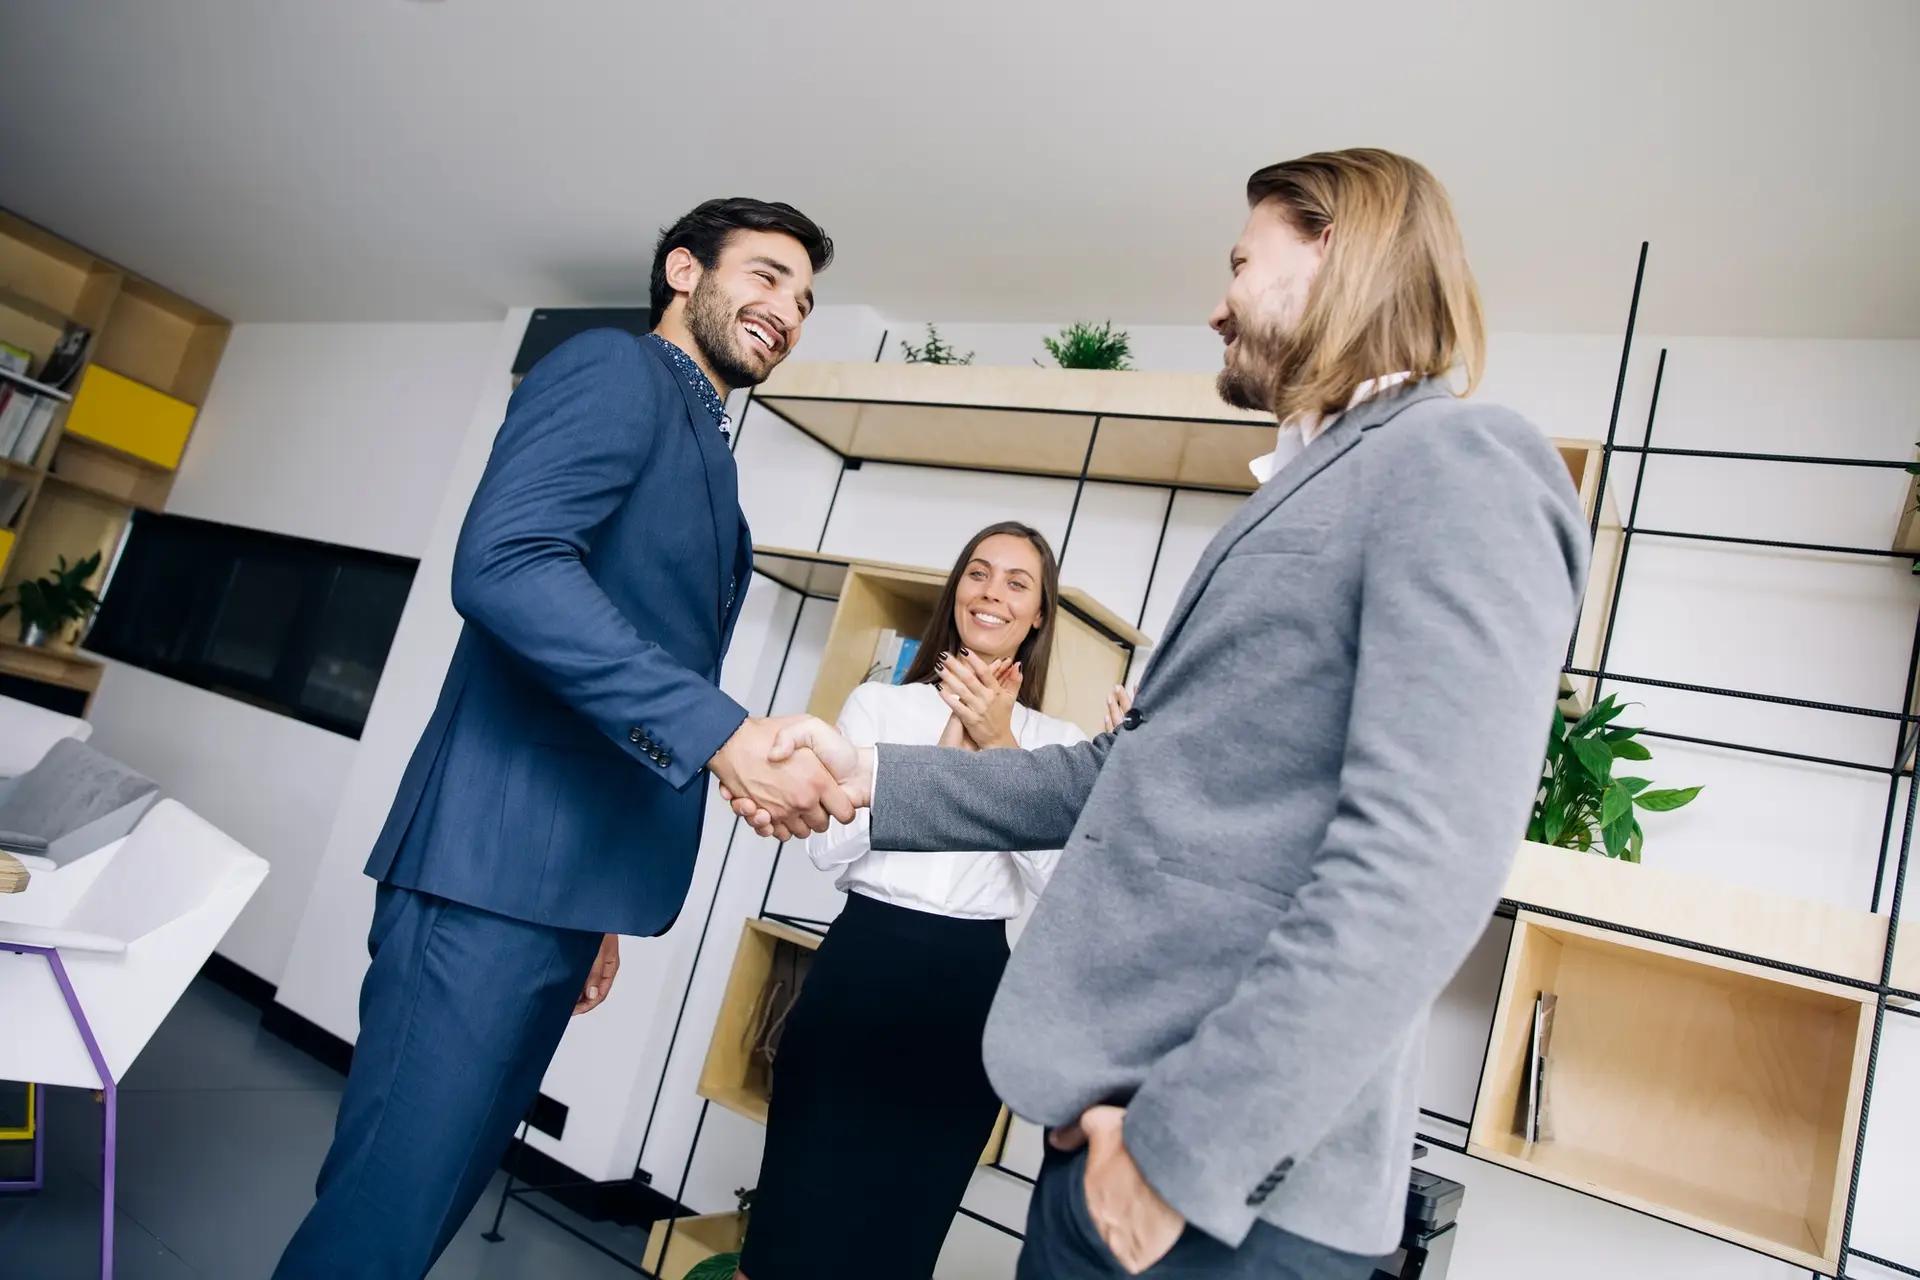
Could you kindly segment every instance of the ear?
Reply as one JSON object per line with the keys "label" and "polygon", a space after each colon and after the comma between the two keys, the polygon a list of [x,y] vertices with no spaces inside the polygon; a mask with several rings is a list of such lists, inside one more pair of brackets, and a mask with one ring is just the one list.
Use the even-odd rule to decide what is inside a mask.
{"label": "ear", "polygon": [[699,283],[705,271],[690,250],[684,247],[677,247],[670,252],[665,262],[665,277],[669,287],[677,293],[691,294]]}

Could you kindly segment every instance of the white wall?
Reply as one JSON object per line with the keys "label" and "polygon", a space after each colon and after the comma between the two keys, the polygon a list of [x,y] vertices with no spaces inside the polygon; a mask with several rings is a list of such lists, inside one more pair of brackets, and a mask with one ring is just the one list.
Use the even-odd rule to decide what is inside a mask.
{"label": "white wall", "polygon": [[[432,506],[419,496],[441,492],[493,343],[493,324],[236,325],[167,507],[173,513],[413,557],[425,546]],[[221,954],[269,981],[277,982],[356,748],[351,739],[132,667],[110,663],[92,711],[94,745],[154,778],[168,792],[265,857],[274,869],[220,948]]]}
{"label": "white wall", "polygon": [[[623,1177],[639,1161],[661,1189],[701,1209],[721,1208],[756,1175],[762,1131],[716,1107],[703,1115],[693,1088],[743,917],[756,913],[771,881],[771,909],[830,916],[839,901],[822,876],[763,842],[711,810],[692,894],[676,928],[662,940],[629,940],[622,980],[604,1009],[573,1024],[543,1088],[573,1109],[564,1141],[533,1141],[590,1177]],[[1642,541],[1635,549],[1612,662],[1619,670],[1896,707],[1920,593],[1902,565]],[[444,594],[452,540],[505,404],[507,369],[524,312],[501,330],[424,553],[421,574],[343,797],[280,991],[288,1007],[351,1039],[372,889],[358,870],[433,701],[458,625]],[[1664,444],[1903,457],[1911,447],[1903,397],[1920,363],[1920,343],[1724,342],[1689,338],[1672,344],[1657,433]],[[842,475],[832,455],[764,411],[746,412],[739,442],[743,501],[758,542],[945,564],[962,537],[986,521],[1018,515],[1059,537],[1073,496],[1071,483],[874,465]],[[1749,884],[1865,907],[1886,792],[1874,779],[1655,742],[1654,778],[1709,786],[1692,810],[1650,819],[1648,859]],[[1483,1280],[1555,1275],[1692,1275],[1759,1280],[1791,1269],[1680,1228],[1444,1152],[1429,1164],[1469,1187],[1453,1275]],[[1655,461],[1640,518],[1648,524],[1876,546],[1889,536],[1903,481],[1899,475]],[[1064,573],[1155,632],[1202,548],[1237,500],[1166,491],[1095,485],[1084,497]],[[1482,396],[1514,406],[1553,435],[1604,434],[1619,351],[1618,335],[1496,336]],[[1855,1241],[1872,1251],[1920,1259],[1910,1212],[1913,1186],[1898,1157],[1920,1139],[1920,1112],[1907,1097],[1920,1039],[1900,1023],[1889,1030]],[[722,682],[756,711],[804,706],[830,612],[757,579]],[[1637,688],[1635,717],[1655,727],[1875,760],[1891,750],[1887,726]],[[1469,1106],[1500,953],[1492,943],[1450,994],[1433,1049],[1428,1105],[1458,1115]],[[866,308],[822,308],[800,358],[869,359],[884,327],[889,360],[919,324],[885,324]],[[1140,367],[1203,370],[1218,360],[1217,339],[1196,327],[1135,330]],[[941,1277],[1009,1275],[1010,1246],[988,1228],[962,1222],[951,1236]],[[942,334],[985,362],[1026,363],[1049,327],[946,325]],[[1659,338],[1642,335],[1624,403],[1622,440],[1636,439],[1644,421]],[[1025,1197],[1016,1182],[983,1172],[968,1197],[971,1206],[1017,1224]],[[1032,1167],[1037,1135],[1017,1125],[1010,1165]],[[1157,574],[1146,576],[1163,517],[1168,527]]]}

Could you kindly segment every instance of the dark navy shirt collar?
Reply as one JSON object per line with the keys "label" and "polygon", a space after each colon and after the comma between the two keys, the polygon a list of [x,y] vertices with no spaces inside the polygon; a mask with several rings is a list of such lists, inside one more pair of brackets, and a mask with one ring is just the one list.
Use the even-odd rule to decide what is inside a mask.
{"label": "dark navy shirt collar", "polygon": [[657,344],[712,416],[723,435],[730,440],[730,419],[726,412],[724,401],[708,377],[691,356],[675,344],[657,333],[649,333],[648,338]]}

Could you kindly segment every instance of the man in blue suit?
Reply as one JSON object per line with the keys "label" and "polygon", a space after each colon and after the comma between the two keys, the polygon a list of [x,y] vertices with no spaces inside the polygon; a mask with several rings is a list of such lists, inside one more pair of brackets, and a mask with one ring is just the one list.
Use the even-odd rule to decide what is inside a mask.
{"label": "man in blue suit", "polygon": [[853,817],[845,796],[811,754],[780,766],[765,759],[779,722],[755,719],[718,688],[721,665],[751,570],[751,541],[740,509],[723,399],[731,388],[759,383],[791,351],[813,302],[812,275],[831,261],[832,243],[813,221],[786,205],[735,198],[706,202],[661,234],[651,273],[652,335],[597,331],[573,338],[538,364],[517,388],[461,533],[452,574],[453,601],[466,621],[436,709],[407,769],[366,871],[380,882],[360,1003],[361,1031],[315,1203],[274,1273],[283,1280],[419,1280],[476,1204],[536,1091],[569,1017],[604,1000],[618,964],[617,936],[662,934],[681,910],[695,863],[709,769],[735,794],[757,794],[805,831]]}

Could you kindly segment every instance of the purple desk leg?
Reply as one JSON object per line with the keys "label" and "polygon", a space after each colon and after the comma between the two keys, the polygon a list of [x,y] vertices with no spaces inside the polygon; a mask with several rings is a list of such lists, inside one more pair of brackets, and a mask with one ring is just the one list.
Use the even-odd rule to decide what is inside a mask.
{"label": "purple desk leg", "polygon": [[[102,1189],[103,1202],[100,1251],[102,1280],[112,1280],[117,1138],[117,1088],[69,978],[57,949],[17,943],[0,943],[0,949],[23,955],[33,954],[45,957],[56,980],[102,1084],[105,1113],[104,1127]],[[43,1144],[36,1147],[36,1179],[43,1173]],[[36,1087],[37,1104],[41,1091]]]}

